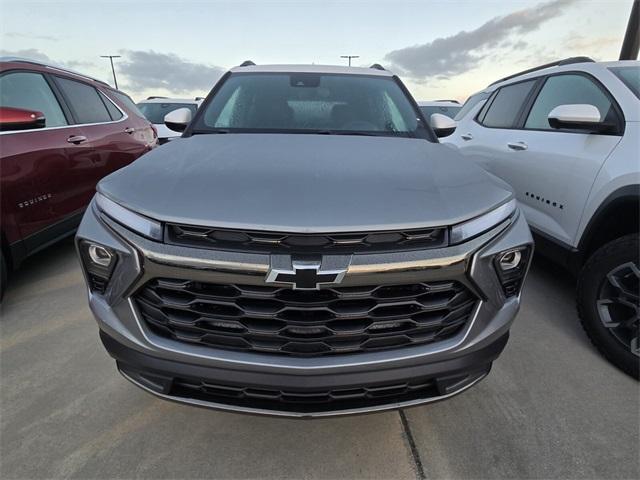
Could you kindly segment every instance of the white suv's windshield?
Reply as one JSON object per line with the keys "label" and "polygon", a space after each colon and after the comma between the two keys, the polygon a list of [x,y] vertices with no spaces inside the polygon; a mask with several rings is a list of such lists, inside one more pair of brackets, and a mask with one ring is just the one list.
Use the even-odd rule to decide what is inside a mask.
{"label": "white suv's windshield", "polygon": [[454,118],[454,120],[458,121],[465,117],[468,112],[476,105],[481,101],[486,100],[491,94],[484,92],[480,92],[469,97],[465,102],[460,110],[459,110]]}
{"label": "white suv's windshield", "polygon": [[231,133],[235,132],[353,134],[416,137],[425,135],[416,131],[424,128],[418,120],[418,114],[398,83],[392,77],[340,74],[293,73],[239,73],[232,75],[225,81],[194,125],[193,133]]}

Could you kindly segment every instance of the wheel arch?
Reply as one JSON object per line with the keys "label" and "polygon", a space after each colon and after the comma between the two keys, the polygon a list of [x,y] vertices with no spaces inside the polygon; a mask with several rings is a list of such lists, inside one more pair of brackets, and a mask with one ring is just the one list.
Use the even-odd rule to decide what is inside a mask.
{"label": "wheel arch", "polygon": [[587,225],[578,245],[579,259],[580,264],[584,263],[596,250],[606,243],[627,234],[638,232],[640,228],[640,184],[623,186],[610,194],[599,206]]}
{"label": "wheel arch", "polygon": [[13,259],[11,253],[11,249],[5,235],[4,230],[0,226],[0,250],[1,250],[5,260],[7,263],[7,270],[13,270]]}

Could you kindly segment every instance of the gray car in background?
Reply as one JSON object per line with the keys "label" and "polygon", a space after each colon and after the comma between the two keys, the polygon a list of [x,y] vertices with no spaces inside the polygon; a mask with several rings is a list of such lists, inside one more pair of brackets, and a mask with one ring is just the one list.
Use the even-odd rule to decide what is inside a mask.
{"label": "gray car in background", "polygon": [[522,285],[532,256],[532,238],[509,187],[437,141],[443,131],[431,129],[399,78],[380,67],[260,66],[247,62],[223,75],[194,117],[186,109],[167,115],[166,123],[184,135],[103,180],[77,234],[77,246],[87,281],[90,305],[99,325],[101,339],[123,375],[136,385],[164,399],[225,410],[295,417],[340,415],[405,407],[448,398],[481,381],[503,349],[519,305]]}

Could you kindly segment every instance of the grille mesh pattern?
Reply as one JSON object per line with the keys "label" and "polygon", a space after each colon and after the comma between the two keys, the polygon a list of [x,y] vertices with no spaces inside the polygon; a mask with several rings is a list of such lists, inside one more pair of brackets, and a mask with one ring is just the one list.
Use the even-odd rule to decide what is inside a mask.
{"label": "grille mesh pattern", "polygon": [[135,298],[143,319],[151,329],[160,335],[177,340],[221,348],[304,356],[371,351],[440,341],[454,336],[465,327],[476,301],[475,296],[459,282],[437,282],[396,285],[330,288],[317,291],[298,291],[287,288],[264,286],[216,284],[185,280],[155,279],[146,284]]}
{"label": "grille mesh pattern", "polygon": [[[277,410],[304,411],[318,411],[340,409],[355,408],[387,403],[391,401],[405,401],[420,398],[431,398],[442,394],[438,389],[435,379],[419,379],[408,382],[328,390],[301,391],[269,389],[225,385],[186,379],[174,379],[171,394],[181,397],[194,398],[221,403],[240,405]],[[455,378],[459,381],[465,377]]]}
{"label": "grille mesh pattern", "polygon": [[177,387],[201,392],[205,394],[240,399],[260,399],[293,403],[324,403],[341,400],[354,399],[360,400],[402,395],[418,391],[423,391],[433,387],[433,382],[428,380],[405,383],[387,384],[379,386],[371,386],[343,389],[327,390],[306,392],[255,388],[223,385],[177,379],[173,384],[173,388]]}
{"label": "grille mesh pattern", "polygon": [[347,251],[351,253],[361,251],[377,251],[389,249],[394,250],[441,247],[447,244],[447,228],[431,228],[396,231],[331,234],[289,234],[285,233],[216,229],[172,224],[167,226],[167,237],[168,243],[205,248],[221,248],[263,251],[272,253],[285,252],[299,252],[311,250],[315,253],[321,252],[325,249],[331,249],[332,254],[338,251]]}

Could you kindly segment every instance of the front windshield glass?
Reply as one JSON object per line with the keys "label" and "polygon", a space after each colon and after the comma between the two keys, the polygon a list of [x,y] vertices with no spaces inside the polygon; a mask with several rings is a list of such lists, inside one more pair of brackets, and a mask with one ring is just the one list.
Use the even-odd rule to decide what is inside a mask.
{"label": "front windshield glass", "polygon": [[416,130],[424,128],[418,123],[416,111],[403,91],[393,78],[387,77],[347,74],[288,73],[237,73],[230,76],[220,88],[206,108],[203,115],[197,119],[192,133],[231,133],[236,132],[349,134],[424,137],[424,133],[418,134]]}
{"label": "front windshield glass", "polygon": [[626,66],[624,67],[613,67],[609,69],[640,99],[640,66]]}
{"label": "front windshield glass", "polygon": [[486,100],[490,94],[486,92],[480,92],[468,98],[460,110],[459,110],[453,120],[460,120],[465,117],[468,112],[476,105],[481,101]]}
{"label": "front windshield glass", "polygon": [[177,109],[184,108],[188,108],[194,116],[197,108],[195,104],[179,103],[148,103],[140,102],[138,107],[147,119],[154,124],[163,124],[165,115]]}

